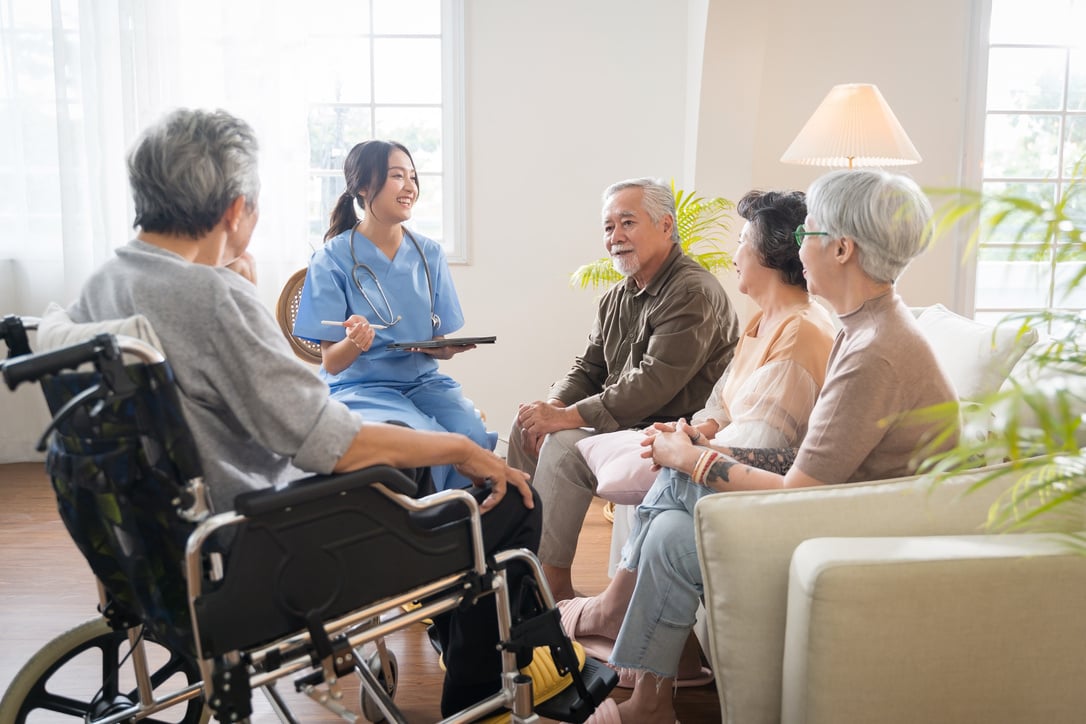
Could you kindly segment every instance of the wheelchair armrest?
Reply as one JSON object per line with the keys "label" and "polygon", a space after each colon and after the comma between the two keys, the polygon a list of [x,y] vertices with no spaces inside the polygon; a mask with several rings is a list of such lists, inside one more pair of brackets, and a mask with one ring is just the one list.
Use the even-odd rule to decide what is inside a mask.
{"label": "wheelchair armrest", "polygon": [[311,476],[294,481],[284,488],[254,491],[241,494],[235,498],[235,508],[238,513],[247,516],[256,516],[377,483],[381,483],[393,491],[413,497],[417,491],[415,483],[400,471],[388,466],[374,466],[340,474]]}

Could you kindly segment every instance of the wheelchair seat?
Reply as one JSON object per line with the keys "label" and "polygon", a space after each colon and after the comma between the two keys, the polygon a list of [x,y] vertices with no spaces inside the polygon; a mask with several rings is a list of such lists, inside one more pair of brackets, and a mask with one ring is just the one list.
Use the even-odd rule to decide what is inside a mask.
{"label": "wheelchair seat", "polygon": [[[197,667],[203,682],[171,696],[136,702],[124,711],[135,720],[168,705],[202,695],[221,721],[243,720],[250,714],[251,689],[260,688],[283,708],[272,687],[279,678],[292,677],[295,687],[348,720],[354,715],[341,704],[338,679],[353,673],[362,679],[361,707],[367,719],[404,721],[394,703],[396,668],[382,637],[405,627],[494,595],[503,668],[500,692],[445,721],[467,721],[510,708],[514,722],[532,717],[531,681],[517,667],[517,655],[546,647],[559,676],[570,675],[572,685],[537,710],[553,718],[583,722],[617,683],[616,672],[590,659],[580,668],[534,554],[524,550],[503,551],[489,558],[484,554],[479,510],[475,498],[464,490],[448,490],[418,499],[414,482],[397,470],[378,466],[345,474],[304,478],[283,488],[254,491],[237,497],[234,511],[210,514],[196,448],[186,423],[170,366],[156,349],[138,340],[102,333],[88,341],[38,354],[26,354],[3,361],[0,371],[11,389],[25,381],[40,380],[53,420],[47,433],[47,464],[63,522],[104,589],[102,611],[113,630],[143,631]],[[529,606],[521,605],[526,591],[511,591],[504,570],[514,564],[530,569]],[[362,656],[364,645],[376,645],[379,658]],[[70,371],[89,361],[94,371]]]}

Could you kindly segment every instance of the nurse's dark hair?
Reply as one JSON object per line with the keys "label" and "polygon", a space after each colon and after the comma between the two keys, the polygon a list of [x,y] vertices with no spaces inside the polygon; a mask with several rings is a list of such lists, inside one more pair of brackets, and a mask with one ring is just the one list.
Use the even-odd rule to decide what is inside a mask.
{"label": "nurse's dark hair", "polygon": [[[350,150],[344,163],[344,176],[346,188],[337,200],[330,216],[330,225],[324,237],[326,241],[351,228],[360,220],[353,205],[356,200],[361,208],[365,209],[365,199],[361,194],[371,199],[377,195],[383,187],[387,179],[389,167],[389,158],[393,150],[399,150],[406,154],[414,168],[414,161],[405,145],[393,141],[369,140],[356,145]],[[418,189],[418,180],[414,183]]]}
{"label": "nurse's dark hair", "polygon": [[749,241],[762,264],[779,272],[784,283],[808,289],[794,236],[795,229],[803,223],[807,213],[804,193],[799,191],[774,191],[764,192],[755,190],[749,192],[741,198],[736,208],[738,215],[750,223],[753,233]]}

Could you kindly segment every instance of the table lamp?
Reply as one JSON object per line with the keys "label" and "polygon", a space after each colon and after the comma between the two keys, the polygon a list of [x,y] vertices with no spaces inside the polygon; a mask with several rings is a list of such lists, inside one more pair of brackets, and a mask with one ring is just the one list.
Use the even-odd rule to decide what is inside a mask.
{"label": "table lamp", "polygon": [[872,84],[851,83],[834,86],[815,111],[780,159],[784,163],[835,167],[892,166],[913,164],[920,161],[921,157],[877,87]]}

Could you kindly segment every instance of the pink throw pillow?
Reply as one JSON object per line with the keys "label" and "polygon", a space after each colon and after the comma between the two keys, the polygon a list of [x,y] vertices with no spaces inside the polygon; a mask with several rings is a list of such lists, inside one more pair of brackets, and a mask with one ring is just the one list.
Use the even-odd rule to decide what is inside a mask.
{"label": "pink throw pillow", "polygon": [[645,434],[639,430],[623,430],[614,432],[593,435],[576,442],[578,449],[597,478],[596,495],[619,504],[639,504],[659,473],[651,470],[652,460],[640,457],[645,448],[640,444]]}

